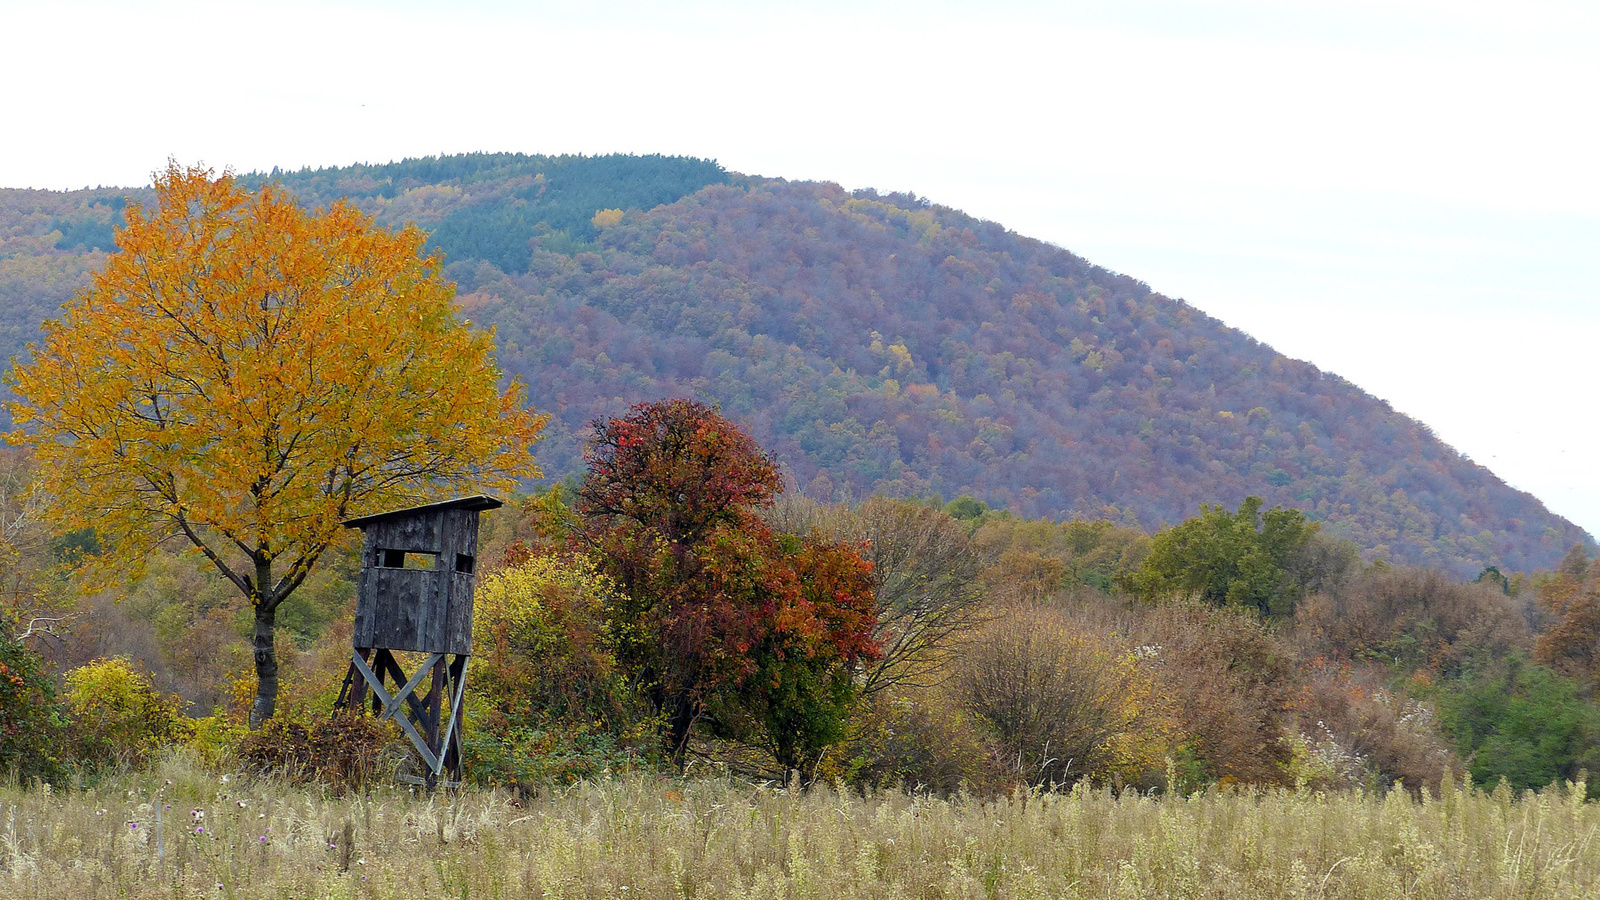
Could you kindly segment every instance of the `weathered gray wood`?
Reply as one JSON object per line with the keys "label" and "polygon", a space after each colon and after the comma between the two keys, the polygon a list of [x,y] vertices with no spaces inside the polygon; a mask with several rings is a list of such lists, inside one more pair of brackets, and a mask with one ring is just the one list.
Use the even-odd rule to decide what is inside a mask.
{"label": "weathered gray wood", "polygon": [[431,675],[429,689],[422,700],[423,712],[421,724],[424,731],[429,737],[433,749],[437,753],[439,699],[443,678],[440,671],[443,667],[443,654],[430,655],[426,667]]}
{"label": "weathered gray wood", "polygon": [[[428,765],[430,786],[447,770],[458,780],[461,774],[463,693],[466,663],[470,651],[480,512],[503,505],[496,499],[477,496],[350,520],[343,524],[364,529],[364,541],[353,635],[354,652],[345,690],[341,691],[340,703],[359,710],[365,703],[369,690],[375,714],[396,718]],[[430,654],[419,671],[408,677],[391,651],[414,651]],[[398,691],[392,695],[384,687],[385,678],[392,678]],[[417,692],[424,677],[430,682],[425,693]],[[426,554],[427,568],[416,566]],[[446,664],[445,655],[455,655],[454,661]]]}
{"label": "weathered gray wood", "polygon": [[425,652],[449,652],[444,640],[446,617],[445,599],[446,581],[439,573],[417,570],[378,568],[362,572],[362,586],[369,590],[367,602],[359,605],[353,645]]}
{"label": "weathered gray wood", "polygon": [[[440,760],[431,750],[408,716],[386,712],[383,718],[393,717],[433,771],[437,772]],[[367,664],[359,655],[353,655],[352,664],[356,666],[364,678],[384,704],[385,710],[398,710],[400,701],[390,695],[383,686],[383,681]],[[401,699],[408,699],[406,695],[402,695]]]}
{"label": "weathered gray wood", "polygon": [[[470,653],[473,597],[479,524],[478,508],[460,508],[443,505],[419,508],[408,515],[394,514],[367,519],[362,571],[358,585],[358,600],[353,645],[429,652]],[[436,554],[437,566],[433,571],[397,568],[390,564],[401,554]]]}
{"label": "weathered gray wood", "polygon": [[[390,651],[380,649],[374,659],[374,668],[381,676],[386,674],[398,688],[410,680]],[[422,722],[424,715],[424,708],[421,701],[412,690],[402,695],[415,721]]]}
{"label": "weathered gray wood", "polygon": [[470,654],[472,645],[473,603],[473,588],[475,576],[452,573],[449,577],[452,600],[441,636],[443,646],[450,652],[460,654]]}
{"label": "weathered gray wood", "polygon": [[463,710],[465,672],[469,657],[461,654],[450,665],[449,670],[453,693],[450,707],[451,717],[441,743],[442,748],[441,763],[459,777],[461,769],[460,761],[463,750],[462,743],[462,730],[459,726]]}
{"label": "weathered gray wood", "polygon": [[440,526],[443,513],[437,512],[420,513],[416,518],[393,518],[374,523],[367,529],[368,539],[377,547],[405,551],[438,551],[440,544]]}

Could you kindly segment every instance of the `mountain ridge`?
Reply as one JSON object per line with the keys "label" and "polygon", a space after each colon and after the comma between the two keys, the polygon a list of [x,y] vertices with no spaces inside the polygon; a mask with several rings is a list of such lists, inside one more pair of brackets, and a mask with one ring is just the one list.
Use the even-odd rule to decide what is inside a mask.
{"label": "mountain ridge", "polygon": [[[1106,518],[1151,529],[1192,516],[1202,502],[1235,506],[1247,494],[1304,511],[1375,558],[1435,565],[1469,577],[1489,564],[1512,571],[1552,567],[1573,543],[1594,544],[1587,534],[1438,440],[1422,425],[1338,376],[1281,354],[1205,313],[1048,243],[916,197],[725,173],[713,162],[665,157],[538,157],[481,154],[278,175],[278,180],[312,206],[345,196],[387,225],[416,220],[442,245],[466,316],[497,329],[502,367],[528,382],[533,403],[555,416],[537,454],[552,478],[578,471],[584,426],[640,400],[678,393],[719,404],[782,457],[796,486],[819,499],[860,499],[870,493],[974,498],[1029,516]],[[0,299],[23,282],[34,307],[47,306],[91,267],[115,201],[103,191],[39,197],[62,208],[12,219],[12,191],[0,198]],[[0,350],[17,348],[28,326],[9,309],[0,324]]]}

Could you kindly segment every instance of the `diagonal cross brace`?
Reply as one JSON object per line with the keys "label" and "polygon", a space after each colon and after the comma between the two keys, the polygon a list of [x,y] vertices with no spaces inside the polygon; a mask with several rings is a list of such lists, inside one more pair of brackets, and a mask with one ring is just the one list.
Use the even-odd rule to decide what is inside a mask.
{"label": "diagonal cross brace", "polygon": [[435,770],[435,775],[439,774],[442,769],[444,758],[448,753],[461,716],[461,706],[464,689],[466,667],[468,658],[461,656],[459,664],[459,673],[453,673],[455,682],[453,695],[450,708],[450,721],[440,743],[439,763]]}
{"label": "diagonal cross brace", "polygon": [[383,703],[384,709],[379,719],[394,718],[419,752],[433,773],[438,776],[443,764],[442,755],[436,755],[408,717],[400,712],[401,706],[423,677],[443,654],[431,654],[426,665],[422,666],[395,695],[390,695],[383,685],[381,679],[358,653],[352,653],[352,662],[368,685]]}

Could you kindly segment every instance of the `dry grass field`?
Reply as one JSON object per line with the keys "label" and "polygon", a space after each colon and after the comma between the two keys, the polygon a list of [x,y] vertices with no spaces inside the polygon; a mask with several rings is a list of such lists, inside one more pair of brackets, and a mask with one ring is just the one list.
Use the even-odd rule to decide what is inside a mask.
{"label": "dry grass field", "polygon": [[1065,795],[1017,794],[999,801],[884,794],[865,798],[820,787],[808,792],[715,779],[668,780],[630,777],[561,789],[522,802],[505,793],[473,790],[427,797],[394,787],[343,800],[241,775],[224,779],[176,756],[153,772],[82,791],[0,788],[0,898],[890,898],[1592,898],[1600,895],[1600,804],[1582,802],[1570,786],[1536,795],[1454,788],[1432,796],[1213,791],[1181,799],[1081,789]]}

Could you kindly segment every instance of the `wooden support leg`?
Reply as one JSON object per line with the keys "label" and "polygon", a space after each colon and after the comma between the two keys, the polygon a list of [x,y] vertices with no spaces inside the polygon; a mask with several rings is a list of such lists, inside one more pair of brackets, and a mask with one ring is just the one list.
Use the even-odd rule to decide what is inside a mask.
{"label": "wooden support leg", "polygon": [[440,654],[434,661],[430,675],[430,687],[424,704],[427,716],[426,723],[429,735],[436,751],[439,749],[438,741],[441,734],[442,710],[441,700],[445,693],[448,665],[445,655]]}
{"label": "wooden support leg", "polygon": [[447,695],[450,699],[449,722],[444,738],[445,746],[441,759],[444,771],[448,772],[451,780],[459,783],[462,779],[463,723],[462,719],[465,673],[468,657],[459,654],[450,664],[448,670]]}
{"label": "wooden support leg", "polygon": [[442,766],[445,751],[441,739],[441,700],[445,693],[448,670],[448,666],[444,654],[439,654],[433,660],[430,676],[430,686],[423,705],[424,709],[421,725],[430,748],[433,752],[436,762],[428,777],[428,788],[433,788]]}
{"label": "wooden support leg", "polygon": [[335,710],[346,709],[358,710],[365,704],[368,692],[367,680],[360,673],[354,660],[357,656],[363,661],[367,660],[372,652],[371,648],[356,648],[344,679],[339,696],[335,704]]}
{"label": "wooden support leg", "polygon": [[[369,691],[365,678],[358,677],[353,679],[352,696],[350,704],[351,709],[360,710],[367,700]],[[359,648],[354,652],[363,660],[369,659],[372,652],[371,648]],[[351,670],[354,674],[354,664]]]}
{"label": "wooden support leg", "polygon": [[405,678],[389,649],[375,649],[371,658],[371,669],[377,679],[373,685],[374,691],[371,701],[372,712],[381,718],[384,714],[385,701],[381,699],[377,689],[383,686],[386,679],[392,679],[397,689],[405,683]]}
{"label": "wooden support leg", "polygon": [[340,692],[334,706],[334,711],[337,712],[348,707],[353,684],[359,682],[364,684],[364,680],[359,677],[356,667],[353,662],[347,667],[347,672],[342,684]]}

